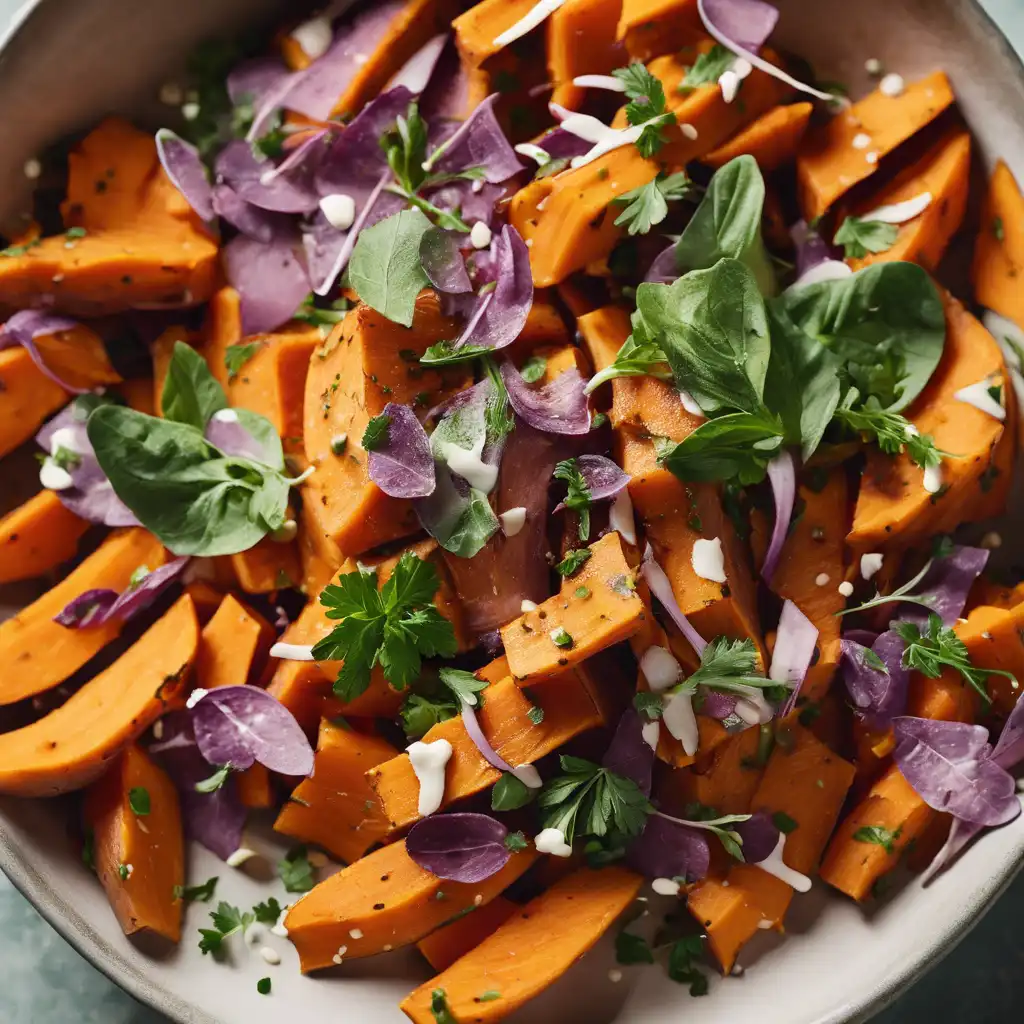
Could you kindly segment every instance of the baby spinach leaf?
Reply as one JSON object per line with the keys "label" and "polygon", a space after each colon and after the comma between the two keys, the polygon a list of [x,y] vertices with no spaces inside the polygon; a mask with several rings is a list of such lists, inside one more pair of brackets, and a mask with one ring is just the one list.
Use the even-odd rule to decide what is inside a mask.
{"label": "baby spinach leaf", "polygon": [[389,319],[408,327],[412,325],[417,294],[430,283],[420,263],[420,245],[423,235],[433,226],[427,216],[417,208],[399,212],[362,231],[354,248],[348,270],[350,283],[363,301]]}
{"label": "baby spinach leaf", "polygon": [[771,415],[740,412],[718,417],[703,424],[665,455],[662,460],[674,475],[685,481],[735,480],[744,485],[755,484],[764,479],[767,464],[783,443],[783,424]]}
{"label": "baby spinach leaf", "polygon": [[941,298],[928,273],[919,266],[901,261],[873,265],[849,277],[821,282],[787,291],[777,302],[791,321],[809,336],[832,350],[864,397],[876,396],[883,408],[896,412],[906,409],[922,391],[940,361],[945,341],[945,317]]}
{"label": "baby spinach leaf", "polygon": [[762,398],[771,345],[765,306],[752,271],[737,259],[722,259],[709,269],[693,271],[670,285],[642,283],[637,292],[637,310],[649,335],[659,341],[673,371],[678,387],[692,395],[707,415],[726,410],[759,413],[763,411]]}
{"label": "baby spinach leaf", "polygon": [[723,258],[738,259],[750,269],[762,294],[768,296],[776,292],[774,271],[762,239],[761,224],[765,193],[764,180],[755,159],[747,154],[731,161],[718,170],[711,180],[703,199],[676,245],[676,265],[683,272],[710,268]]}
{"label": "baby spinach leaf", "polygon": [[161,407],[164,419],[175,422],[189,425],[202,432],[213,414],[229,406],[223,389],[210,371],[204,358],[190,346],[179,340],[174,347],[161,397]]}
{"label": "baby spinach leaf", "polygon": [[175,554],[210,556],[237,553],[253,547],[264,535],[283,524],[288,485],[281,477],[245,459],[223,457],[203,439],[201,432],[184,424],[148,416],[124,407],[110,405],[98,408],[89,418],[87,430],[98,460],[118,496],[145,526]]}

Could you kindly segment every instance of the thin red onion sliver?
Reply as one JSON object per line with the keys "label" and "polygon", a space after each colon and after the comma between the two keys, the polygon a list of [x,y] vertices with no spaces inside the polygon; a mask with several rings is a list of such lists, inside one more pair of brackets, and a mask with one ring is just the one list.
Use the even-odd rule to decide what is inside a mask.
{"label": "thin red onion sliver", "polygon": [[499,771],[510,773],[514,772],[514,768],[497,753],[488,741],[482,730],[474,708],[463,700],[461,715],[463,723],[467,733],[486,761]]}
{"label": "thin red onion sliver", "polygon": [[792,453],[788,450],[784,450],[768,463],[767,471],[773,494],[775,505],[775,522],[769,546],[766,553],[761,573],[765,581],[770,584],[786,539],[795,503],[796,491],[796,466]]}
{"label": "thin red onion sliver", "polygon": [[698,655],[702,654],[708,642],[697,632],[681,610],[676,600],[668,577],[655,560],[651,546],[647,545],[640,568],[641,574],[648,584],[653,595],[657,598]]}
{"label": "thin red onion sliver", "polygon": [[817,90],[790,76],[786,72],[736,43],[714,26],[706,12],[706,0],[698,0],[697,5],[701,19],[708,33],[718,42],[737,56],[747,60],[752,66],[800,91],[830,103],[838,100],[835,95]]}

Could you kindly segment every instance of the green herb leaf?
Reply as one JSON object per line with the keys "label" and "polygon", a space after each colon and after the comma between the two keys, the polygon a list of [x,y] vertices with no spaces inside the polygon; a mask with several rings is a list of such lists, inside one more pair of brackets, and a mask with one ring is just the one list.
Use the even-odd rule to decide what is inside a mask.
{"label": "green herb leaf", "polygon": [[215,910],[209,913],[214,926],[214,929],[199,929],[201,937],[199,947],[204,956],[209,953],[217,956],[222,953],[224,940],[235,933],[243,931],[253,923],[255,917],[250,913],[242,913],[238,908],[221,900]]}
{"label": "green herb leaf", "polygon": [[533,800],[535,792],[528,787],[510,772],[505,772],[494,786],[491,793],[491,806],[493,811],[508,811],[517,809],[527,805]]}
{"label": "green herb leaf", "polygon": [[732,410],[760,415],[764,411],[762,396],[771,347],[766,310],[754,276],[744,264],[734,259],[722,259],[710,269],[690,272],[671,285],[642,283],[637,291],[637,311],[651,337],[658,338],[672,368],[677,386],[691,394],[706,414]]}
{"label": "green herb leaf", "polygon": [[367,424],[361,442],[363,449],[368,452],[375,451],[388,443],[389,432],[391,417],[385,413],[372,417]]}
{"label": "green herb leaf", "polygon": [[697,966],[703,954],[703,943],[700,936],[689,936],[675,942],[669,954],[668,967],[668,975],[671,980],[689,986],[690,995],[695,997],[707,994],[709,988],[707,977]]}
{"label": "green herb leaf", "polygon": [[458,1022],[450,1010],[447,1001],[446,994],[444,989],[434,989],[431,995],[431,1011],[436,1024],[458,1024]]}
{"label": "green herb leaf", "polygon": [[523,380],[527,383],[535,383],[542,379],[546,373],[547,361],[543,356],[535,355],[531,355],[525,362],[520,370],[520,374]]}
{"label": "green herb leaf", "polygon": [[231,770],[230,766],[223,766],[215,771],[210,777],[195,784],[194,788],[196,792],[207,794],[215,792],[223,786],[229,777]]}
{"label": "green herb leaf", "polygon": [[651,964],[655,963],[653,951],[647,940],[640,936],[624,931],[620,931],[615,938],[616,961],[622,965]]}
{"label": "green herb leaf", "polygon": [[553,473],[553,478],[567,483],[567,494],[563,502],[566,507],[577,513],[579,520],[579,539],[584,542],[589,538],[590,524],[591,492],[578,466],[577,458],[572,458],[558,463]]}
{"label": "green herb leaf", "polygon": [[258,352],[265,344],[261,341],[230,345],[225,349],[224,358],[224,364],[228,374],[228,380],[233,381],[239,374],[241,370]]}
{"label": "green herb leaf", "polygon": [[296,893],[302,893],[307,892],[313,888],[316,882],[314,870],[308,859],[306,846],[298,846],[289,851],[285,858],[278,863],[277,870],[287,892]]}
{"label": "green herb leaf", "polygon": [[434,726],[457,716],[462,708],[449,697],[410,693],[403,703],[400,713],[403,730],[409,740],[421,739]]}
{"label": "green herb leaf", "polygon": [[489,990],[482,993],[476,998],[480,1002],[488,1002],[495,1001],[501,998],[501,993],[496,990]]}
{"label": "green herb leaf", "polygon": [[130,809],[137,816],[148,816],[151,812],[151,802],[149,790],[144,787],[133,787],[129,789],[128,796]]}
{"label": "green herb leaf", "polygon": [[131,873],[127,865],[123,863],[118,865],[118,872],[119,876],[122,881],[127,881]]}
{"label": "green herb leaf", "polygon": [[899,839],[902,829],[892,831],[881,826],[862,826],[854,832],[853,839],[858,842],[882,846],[889,855],[895,854],[895,842]]}
{"label": "green herb leaf", "polygon": [[227,399],[222,387],[210,371],[203,357],[185,342],[177,341],[174,346],[162,393],[161,404],[164,419],[191,426],[199,431],[204,431],[213,414],[228,407]]}
{"label": "green herb leaf", "polygon": [[664,702],[659,694],[646,691],[640,691],[634,696],[633,703],[635,710],[652,721],[662,718],[664,707]]}
{"label": "green herb leaf", "polygon": [[269,926],[275,926],[280,917],[282,912],[282,908],[276,898],[271,897],[269,900],[256,904],[253,908],[253,913],[256,921]]}
{"label": "green herb leaf", "polygon": [[735,480],[742,485],[756,484],[764,479],[768,462],[777,454],[784,440],[782,422],[767,414],[740,413],[729,414],[707,421],[659,458],[673,474],[683,481],[700,481]]}
{"label": "green herb leaf", "polygon": [[88,869],[95,873],[96,869],[95,856],[95,835],[93,829],[87,828],[85,831],[81,853],[82,861]]}
{"label": "green herb leaf", "polygon": [[555,646],[561,649],[571,649],[574,644],[573,636],[567,632],[564,627],[559,627],[551,633],[551,639]]}
{"label": "green herb leaf", "polygon": [[400,691],[419,675],[423,657],[453,657],[457,648],[453,624],[443,617],[432,602],[439,586],[437,572],[432,564],[407,551],[400,559],[391,576],[378,593],[375,572],[364,573],[360,570],[340,576],[337,583],[326,587],[320,598],[329,618],[343,621],[313,647],[316,660],[343,660],[344,664],[335,684],[335,692],[344,700],[352,700],[368,687],[372,668],[379,663],[392,687]]}
{"label": "green herb leaf", "polygon": [[724,73],[729,70],[736,61],[736,55],[719,43],[715,43],[708,51],[699,55],[692,66],[688,69],[687,73],[678,87],[679,92],[688,93],[703,85],[717,85],[719,80]]}
{"label": "green herb leaf", "polygon": [[669,211],[668,203],[685,199],[692,190],[692,183],[684,171],[668,175],[662,172],[653,180],[616,198],[613,203],[626,207],[615,221],[615,226],[626,227],[629,235],[646,234],[655,226],[665,220]]}
{"label": "green herb leaf", "polygon": [[619,350],[613,363],[592,377],[585,389],[586,393],[591,393],[604,383],[620,377],[637,376],[652,376],[662,380],[669,380],[673,377],[665,354],[660,345],[648,338],[641,322]]}
{"label": "green herb leaf", "polygon": [[561,562],[556,565],[556,571],[564,578],[570,578],[577,573],[591,556],[592,552],[587,548],[582,548],[573,550],[568,552]]}
{"label": "green herb leaf", "polygon": [[419,361],[425,365],[451,365],[471,361],[490,353],[494,350],[485,346],[471,345],[465,345],[455,349],[454,342],[443,340],[428,347]]}
{"label": "green herb leaf", "polygon": [[838,230],[834,238],[834,245],[843,245],[846,259],[862,259],[870,253],[875,254],[887,251],[894,245],[899,233],[899,226],[880,221],[865,220],[852,216],[848,216]]}
{"label": "green herb leaf", "polygon": [[475,707],[481,702],[476,695],[487,689],[489,683],[476,677],[473,673],[464,670],[444,667],[439,670],[440,681],[455,695],[457,701]]}
{"label": "green herb leaf", "polygon": [[510,852],[519,852],[528,848],[529,844],[523,833],[521,831],[508,834],[503,843]]}
{"label": "green herb leaf", "polygon": [[419,209],[413,208],[399,212],[360,232],[348,268],[349,281],[362,301],[392,321],[411,328],[418,293],[430,283],[420,263],[420,242],[433,223]]}
{"label": "green herb leaf", "polygon": [[865,404],[857,408],[852,407],[859,397],[858,392],[853,388],[837,411],[837,419],[851,430],[873,441],[883,453],[894,456],[904,451],[915,464],[924,469],[941,465],[944,456],[948,454],[936,448],[933,438],[929,435],[921,435],[902,414],[882,409],[877,399],[873,397]]}
{"label": "green herb leaf", "polygon": [[269,977],[265,977],[257,980],[257,992],[262,995],[266,995],[270,994],[272,986],[272,979]]}
{"label": "green herb leaf", "polygon": [[541,790],[538,800],[543,828],[557,828],[571,845],[576,836],[605,836],[611,834],[628,837],[640,834],[653,807],[633,781],[586,760],[563,755],[560,759],[563,774],[550,780]]}
{"label": "green herb leaf", "polygon": [[187,902],[208,902],[213,898],[219,878],[215,876],[209,879],[204,883],[194,886],[174,886],[173,895],[175,899]]}
{"label": "green herb leaf", "polygon": [[775,826],[782,834],[787,835],[792,833],[798,826],[798,822],[783,811],[776,811],[772,816],[772,821]]}
{"label": "green herb leaf", "polygon": [[544,709],[536,705],[532,705],[526,715],[533,725],[539,725],[543,723],[545,715]]}
{"label": "green herb leaf", "polygon": [[624,83],[626,95],[629,101],[626,107],[627,120],[631,126],[645,126],[636,143],[637,148],[643,157],[650,158],[660,150],[667,140],[664,134],[666,128],[676,123],[675,113],[667,112],[664,88],[659,79],[648,71],[642,63],[634,62],[624,68],[617,69],[611,74]]}

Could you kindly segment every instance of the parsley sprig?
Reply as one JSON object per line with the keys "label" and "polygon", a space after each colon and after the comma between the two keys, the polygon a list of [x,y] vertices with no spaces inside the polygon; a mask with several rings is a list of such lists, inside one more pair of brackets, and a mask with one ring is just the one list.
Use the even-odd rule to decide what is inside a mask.
{"label": "parsley sprig", "polygon": [[617,197],[613,202],[625,208],[615,221],[615,226],[626,227],[629,235],[646,234],[655,226],[665,220],[669,212],[669,203],[685,199],[693,190],[693,183],[683,171],[668,175],[662,172],[656,178],[642,186],[631,190]]}
{"label": "parsley sprig", "polygon": [[923,634],[916,624],[908,622],[897,622],[891,626],[905,642],[902,662],[904,667],[917,670],[929,678],[938,678],[945,666],[957,671],[966,683],[976,690],[986,703],[992,702],[986,684],[989,675],[998,675],[1017,682],[1014,674],[1005,670],[977,668],[971,661],[969,649],[952,628],[943,625],[941,618],[933,612],[929,614],[926,630]]}
{"label": "parsley sprig", "polygon": [[853,840],[861,843],[877,845],[883,847],[886,853],[891,855],[895,853],[895,843],[900,837],[902,829],[891,830],[881,826],[874,825],[859,827],[853,834]]}
{"label": "parsley sprig", "polygon": [[762,690],[767,698],[780,702],[785,700],[789,693],[788,688],[769,679],[757,671],[757,651],[752,639],[734,640],[721,636],[710,641],[702,652],[700,667],[681,683],[674,687],[672,692],[685,693],[695,693],[700,685],[718,691],[744,695],[751,687]]}
{"label": "parsley sprig", "polygon": [[687,94],[704,85],[716,84],[723,74],[730,69],[736,60],[736,55],[719,43],[715,43],[708,51],[699,55],[677,88],[680,93]]}
{"label": "parsley sprig", "polygon": [[542,827],[559,829],[570,845],[577,836],[636,836],[641,832],[653,808],[635,782],[584,759],[564,755],[559,758],[563,774],[546,783],[536,800],[541,811]]}
{"label": "parsley sprig", "polygon": [[881,221],[865,220],[848,215],[834,237],[834,244],[844,246],[846,259],[862,259],[870,253],[875,254],[888,251],[896,241],[899,231],[898,226]]}
{"label": "parsley sprig", "polygon": [[440,613],[432,602],[440,584],[435,566],[406,551],[399,560],[390,578],[378,591],[376,569],[362,569],[340,576],[337,583],[327,586],[320,597],[328,618],[342,620],[331,632],[313,647],[315,660],[344,660],[333,690],[341,699],[349,701],[365,691],[369,684],[372,669],[379,664],[393,689],[403,690],[420,674],[423,657],[453,657],[457,648],[453,625]]}
{"label": "parsley sprig", "polygon": [[658,343],[647,336],[642,328],[633,332],[622,345],[613,363],[593,376],[586,386],[586,393],[591,393],[604,383],[620,377],[637,376],[652,376],[662,380],[672,380],[672,372],[668,364],[666,354]]}
{"label": "parsley sprig", "polygon": [[635,144],[641,155],[646,158],[653,157],[666,144],[665,129],[676,123],[676,115],[667,110],[664,88],[660,80],[655,76],[640,62],[633,62],[626,67],[613,70],[612,75],[624,84],[626,96],[630,102],[626,105],[626,114],[629,124],[634,127],[644,126]]}
{"label": "parsley sprig", "polygon": [[558,463],[553,473],[554,478],[567,484],[567,493],[563,502],[565,507],[577,513],[579,520],[578,538],[583,542],[590,538],[590,510],[592,502],[591,493],[575,457]]}
{"label": "parsley sprig", "polygon": [[225,940],[237,932],[243,932],[256,920],[252,911],[241,912],[239,908],[222,900],[215,910],[209,913],[214,926],[212,929],[199,929],[201,938],[198,946],[204,955],[211,954],[217,957],[223,953]]}
{"label": "parsley sprig", "polygon": [[909,458],[922,469],[938,467],[949,454],[937,448],[931,435],[921,435],[902,414],[884,409],[874,396],[858,408],[853,408],[858,392],[853,388],[836,413],[837,418],[850,429],[874,441],[883,453],[894,456],[906,451]]}

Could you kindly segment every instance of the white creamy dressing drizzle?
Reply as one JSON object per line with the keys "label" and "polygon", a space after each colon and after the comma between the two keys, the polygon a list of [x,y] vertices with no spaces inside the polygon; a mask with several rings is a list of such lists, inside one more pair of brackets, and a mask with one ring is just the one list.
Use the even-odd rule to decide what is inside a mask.
{"label": "white creamy dressing drizzle", "polygon": [[895,225],[902,225],[921,215],[933,203],[933,194],[927,191],[916,196],[898,203],[883,205],[863,215],[861,219],[867,221],[875,221]]}
{"label": "white creamy dressing drizzle", "polygon": [[201,688],[195,688],[190,694],[186,702],[186,708],[191,709],[197,705],[208,693],[208,690]]}
{"label": "white creamy dressing drizzle", "polygon": [[810,878],[790,868],[784,862],[783,857],[786,835],[781,833],[779,839],[772,853],[765,860],[758,863],[758,867],[789,885],[795,890],[802,893],[807,892],[812,888],[812,882]]}
{"label": "white creamy dressing drizzle", "polygon": [[881,553],[866,553],[861,556],[860,563],[860,569],[861,577],[867,581],[872,579],[882,567],[885,556]]}
{"label": "white creamy dressing drizzle", "polygon": [[936,466],[929,466],[924,471],[923,484],[925,491],[931,494],[936,494],[941,490],[943,483],[942,465]]}
{"label": "white creamy dressing drizzle", "polygon": [[421,817],[429,816],[439,809],[443,800],[445,788],[445,770],[453,752],[450,742],[443,738],[429,743],[418,741],[413,743],[407,749],[411,764],[419,784],[418,812]]}
{"label": "white creamy dressing drizzle", "polygon": [[495,47],[501,48],[521,38],[538,26],[562,6],[565,0],[538,0],[540,1],[517,22],[492,40]]}
{"label": "white creamy dressing drizzle", "polygon": [[679,389],[679,393],[680,401],[685,411],[691,415],[697,416],[704,418],[703,410],[690,393],[683,389]]}
{"label": "white creamy dressing drizzle", "polygon": [[572,855],[572,847],[566,843],[564,834],[556,828],[546,828],[536,835],[534,842],[539,853],[544,853],[558,857],[566,858]]}
{"label": "white creamy dressing drizzle", "polygon": [[515,146],[514,149],[519,154],[535,161],[538,165],[543,166],[551,161],[550,154],[538,145],[531,143],[523,143]]}
{"label": "white creamy dressing drizzle", "polygon": [[55,491],[62,491],[74,487],[74,482],[69,472],[57,464],[52,458],[48,457],[41,463],[39,474],[40,482],[43,488]]}
{"label": "white creamy dressing drizzle", "polygon": [[999,344],[1011,373],[1011,377],[1018,404],[1024,404],[1024,377],[1016,345],[1024,350],[1024,332],[1012,321],[988,309],[982,318],[985,327],[993,336]]}
{"label": "white creamy dressing drizzle", "polygon": [[354,198],[350,195],[342,193],[336,193],[322,197],[319,202],[320,209],[330,225],[339,231],[346,231],[351,228],[354,223],[356,215],[356,204]]}
{"label": "white creamy dressing drizzle", "polygon": [[504,536],[511,537],[518,535],[524,527],[526,521],[527,511],[525,507],[520,506],[507,510],[498,516]]}
{"label": "white creamy dressing drizzle", "polygon": [[681,888],[680,883],[672,879],[666,878],[656,878],[651,883],[651,887],[654,892],[660,895],[667,896],[678,896]]}
{"label": "white creamy dressing drizzle", "polygon": [[718,84],[722,92],[723,101],[727,104],[731,104],[737,96],[742,81],[751,74],[753,68],[750,62],[744,58],[739,58],[718,78]]}
{"label": "white creamy dressing drizzle", "polygon": [[836,280],[852,276],[853,272],[852,268],[844,262],[835,260],[826,260],[811,268],[795,281],[787,291],[804,286],[831,280]]}
{"label": "white creamy dressing drizzle", "polygon": [[320,15],[301,24],[291,32],[291,37],[311,60],[315,60],[326,54],[333,40],[333,34],[330,19]]}
{"label": "white creamy dressing drizzle", "polygon": [[255,850],[241,846],[226,858],[226,864],[230,867],[237,868],[258,855]]}
{"label": "white creamy dressing drizzle", "polygon": [[483,462],[482,454],[486,438],[482,433],[470,451],[450,442],[444,442],[441,447],[441,455],[451,471],[464,478],[471,487],[487,494],[495,487],[498,476],[498,468]]}
{"label": "white creamy dressing drizzle", "polygon": [[665,698],[662,720],[669,733],[681,743],[686,754],[692,756],[697,752],[699,741],[699,732],[692,704],[692,694],[688,692],[673,693]]}
{"label": "white creamy dressing drizzle", "polygon": [[725,583],[727,579],[724,563],[724,556],[721,539],[716,537],[709,539],[699,539],[694,542],[691,554],[691,564],[695,574],[704,579],[719,583]]}
{"label": "white creamy dressing drizzle", "polygon": [[312,645],[295,644],[279,642],[273,645],[270,651],[270,656],[278,659],[311,662],[315,660],[312,651]]}
{"label": "white creamy dressing drizzle", "polygon": [[954,398],[961,402],[972,406],[999,421],[1005,420],[1006,410],[989,392],[992,382],[987,378],[976,383],[960,389],[954,394]]}
{"label": "white creamy dressing drizzle", "polygon": [[529,789],[540,789],[543,785],[543,781],[537,769],[531,764],[524,764],[513,768],[512,774]]}
{"label": "white creamy dressing drizzle", "polygon": [[682,669],[679,663],[670,651],[660,646],[655,645],[648,648],[640,658],[639,667],[645,678],[651,691],[657,693],[663,692],[681,681],[683,676]]}
{"label": "white creamy dressing drizzle", "polygon": [[625,93],[626,89],[625,83],[612,75],[590,74],[576,76],[573,80],[573,84],[578,87],[603,89],[612,92]]}
{"label": "white creamy dressing drizzle", "polygon": [[656,751],[660,738],[660,722],[656,720],[644,723],[642,727],[641,734],[644,741],[651,749]]}
{"label": "white creamy dressing drizzle", "polygon": [[611,529],[617,531],[626,542],[633,545],[637,544],[637,537],[632,503],[627,489],[623,489],[610,505],[609,524]]}

